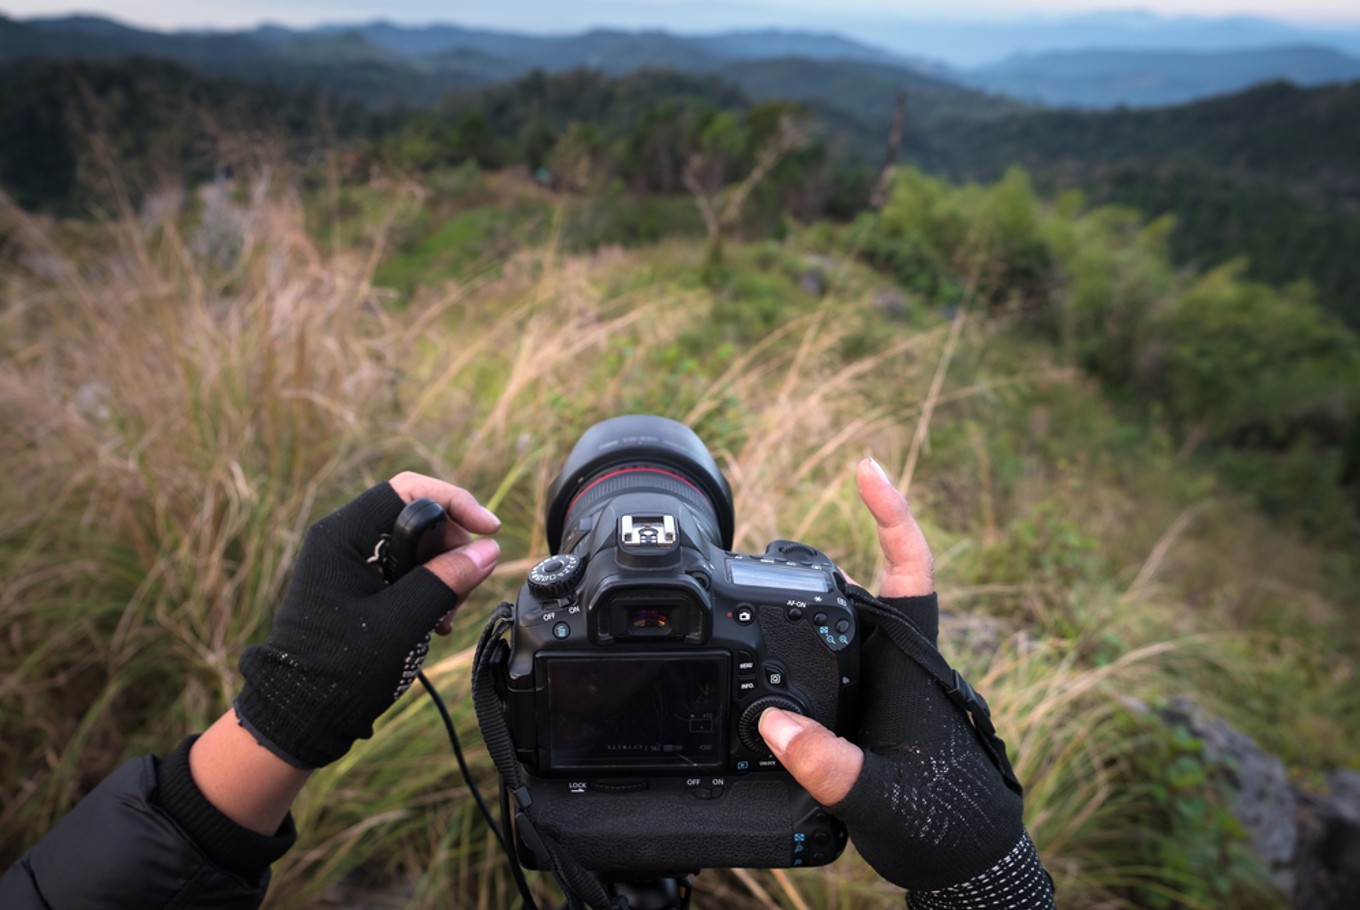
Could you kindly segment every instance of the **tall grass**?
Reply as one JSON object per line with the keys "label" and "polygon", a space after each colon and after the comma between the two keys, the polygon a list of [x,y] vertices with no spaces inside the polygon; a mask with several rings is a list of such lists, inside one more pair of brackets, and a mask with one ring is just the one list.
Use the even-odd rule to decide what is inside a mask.
{"label": "tall grass", "polygon": [[[701,251],[687,244],[628,254],[562,255],[558,241],[523,249],[464,282],[437,282],[398,302],[372,283],[387,249],[379,212],[372,235],[319,245],[305,227],[303,201],[289,188],[261,179],[124,209],[97,225],[54,225],[3,204],[0,393],[0,567],[0,671],[0,861],[9,861],[126,755],[163,750],[216,717],[239,686],[235,658],[265,634],[306,525],[369,484],[407,467],[449,478],[474,490],[505,519],[502,567],[462,610],[452,641],[438,644],[427,671],[451,703],[474,769],[488,791],[495,785],[468,706],[469,645],[491,603],[510,594],[545,548],[541,524],[547,487],[568,446],[590,422],[624,411],[655,410],[699,427],[734,486],[739,549],[756,550],[777,536],[819,544],[856,577],[870,584],[879,567],[874,527],[853,493],[853,464],[868,451],[904,478],[938,556],[951,652],[990,699],[1028,787],[1029,825],[1069,907],[1204,906],[1192,886],[1150,866],[1142,837],[1164,798],[1139,785],[1148,738],[1143,706],[1195,674],[1209,685],[1251,641],[1198,638],[1177,596],[1194,570],[1181,555],[1204,543],[1172,522],[1185,503],[1137,500],[1119,463],[1086,458],[1069,425],[1041,426],[1034,414],[1091,408],[1092,393],[1069,374],[1008,347],[998,324],[923,315],[912,330],[869,306],[880,279],[847,266],[821,301],[800,294],[782,254],[736,250],[732,262],[747,284],[715,295],[698,282]],[[377,735],[316,776],[296,807],[302,842],[277,865],[271,907],[333,906],[339,885],[380,887],[398,906],[508,907],[512,889],[424,699],[409,695],[382,721]],[[713,873],[700,878],[698,907],[845,908],[895,904],[900,898],[851,856],[825,870]],[[1060,510],[1042,510],[1057,484],[1069,494]],[[1323,704],[1345,680],[1318,689]]]}

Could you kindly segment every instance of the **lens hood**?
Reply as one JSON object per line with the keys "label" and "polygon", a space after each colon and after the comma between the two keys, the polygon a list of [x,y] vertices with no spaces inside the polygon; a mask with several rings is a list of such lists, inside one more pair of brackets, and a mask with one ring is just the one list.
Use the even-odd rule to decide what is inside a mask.
{"label": "lens hood", "polygon": [[703,494],[712,508],[724,549],[731,550],[734,533],[734,510],[731,488],[708,449],[694,431],[680,422],[655,415],[625,415],[601,421],[586,431],[574,446],[549,490],[546,529],[550,552],[559,552],[563,531],[573,504],[593,480],[611,471],[627,467],[649,468],[676,475]]}

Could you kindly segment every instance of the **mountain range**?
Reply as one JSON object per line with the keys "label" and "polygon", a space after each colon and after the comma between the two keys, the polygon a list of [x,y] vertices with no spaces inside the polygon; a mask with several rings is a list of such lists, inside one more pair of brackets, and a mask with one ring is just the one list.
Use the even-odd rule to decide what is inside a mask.
{"label": "mountain range", "polygon": [[957,81],[981,89],[1050,106],[1101,109],[1119,105],[1131,107],[1156,107],[1174,105],[1237,92],[1269,81],[1283,81],[1306,87],[1360,80],[1360,59],[1324,46],[1306,45],[1240,50],[1206,51],[1164,51],[1109,48],[1019,55],[957,74]]}
{"label": "mountain range", "polygon": [[[96,16],[17,20],[0,17],[0,61],[40,58],[107,58],[141,54],[175,60],[206,73],[288,85],[313,85],[377,105],[426,105],[452,90],[476,88],[516,78],[536,68],[555,72],[584,66],[618,74],[654,67],[716,75],[761,97],[772,93],[815,100],[836,88],[838,106],[856,108],[886,80],[920,95],[970,99],[981,113],[1007,105],[977,92],[1051,106],[1092,108],[1141,107],[1182,103],[1283,79],[1305,87],[1360,79],[1360,58],[1322,43],[1243,48],[1219,37],[1219,49],[1148,50],[1135,47],[1059,50],[1015,56],[973,67],[955,67],[890,49],[885,45],[866,43],[836,33],[763,29],[688,36],[660,30],[628,31],[598,29],[575,34],[542,36],[442,25],[404,26],[382,21],[301,29],[267,26],[239,32],[162,32],[139,29]],[[1244,26],[1226,31],[1242,40],[1267,33]],[[1199,32],[1184,26],[1181,37]]]}

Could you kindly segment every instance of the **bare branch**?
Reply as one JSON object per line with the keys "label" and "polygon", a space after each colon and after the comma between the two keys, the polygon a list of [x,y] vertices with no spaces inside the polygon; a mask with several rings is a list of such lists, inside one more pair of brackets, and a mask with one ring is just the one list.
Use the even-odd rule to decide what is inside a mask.
{"label": "bare branch", "polygon": [[898,156],[906,114],[908,94],[904,88],[898,91],[892,123],[889,133],[885,158],[872,188],[868,202],[869,206],[874,209],[881,209],[886,202],[888,189]]}
{"label": "bare branch", "polygon": [[721,214],[725,226],[729,226],[737,221],[747,198],[756,185],[786,156],[808,144],[809,137],[805,122],[785,114],[780,119],[777,131],[762,147],[758,155],[756,164],[740,185],[730,192]]}
{"label": "bare branch", "polygon": [[706,188],[700,178],[705,162],[702,153],[694,153],[688,160],[683,170],[682,179],[685,186],[692,194],[703,219],[708,234],[712,236],[720,232],[722,227],[722,222],[715,204],[719,192]]}

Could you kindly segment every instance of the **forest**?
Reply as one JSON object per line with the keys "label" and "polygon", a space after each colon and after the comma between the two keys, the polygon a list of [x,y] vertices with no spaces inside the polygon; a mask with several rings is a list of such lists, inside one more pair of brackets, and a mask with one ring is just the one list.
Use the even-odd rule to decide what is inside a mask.
{"label": "forest", "polygon": [[[542,523],[547,485],[582,429],[619,412],[663,413],[694,426],[733,482],[740,551],[779,537],[811,541],[859,579],[878,575],[874,527],[853,492],[853,464],[872,452],[911,500],[936,555],[944,650],[987,697],[1026,787],[1026,821],[1065,908],[1315,907],[1340,875],[1312,854],[1268,855],[1242,817],[1240,760],[1215,751],[1223,724],[1254,742],[1303,815],[1360,756],[1360,301],[1356,295],[1360,84],[1305,90],[1279,84],[1176,108],[1098,113],[1044,110],[946,88],[873,81],[851,105],[826,78],[786,95],[718,72],[541,70],[415,102],[379,103],[330,83],[308,87],[209,74],[181,62],[140,55],[119,60],[27,60],[0,64],[0,488],[0,730],[0,861],[6,864],[126,756],[164,750],[214,719],[241,684],[235,658],[268,629],[308,523],[403,467],[459,480],[504,518],[501,565],[428,659],[485,790],[495,778],[469,705],[467,671],[482,619],[546,552]],[[319,773],[295,808],[303,840],[277,867],[268,907],[510,905],[513,883],[450,758],[432,705],[408,695],[345,759]],[[857,908],[901,903],[854,853],[824,870],[728,870],[699,877],[700,908]],[[533,886],[544,903],[559,897],[546,875]]]}

